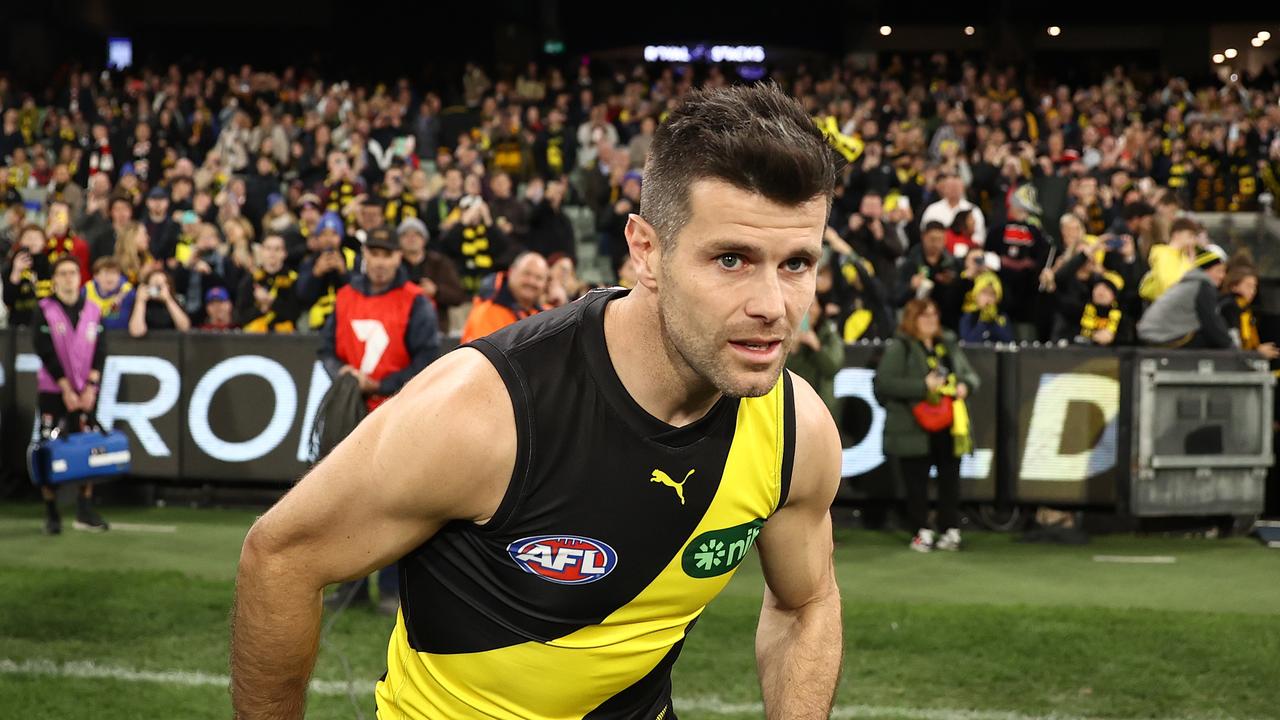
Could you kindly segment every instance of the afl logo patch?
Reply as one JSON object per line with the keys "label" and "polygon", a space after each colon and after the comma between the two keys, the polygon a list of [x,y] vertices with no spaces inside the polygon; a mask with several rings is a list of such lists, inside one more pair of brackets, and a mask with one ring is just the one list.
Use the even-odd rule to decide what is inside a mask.
{"label": "afl logo patch", "polygon": [[604,577],[614,570],[618,563],[617,554],[610,546],[600,541],[584,537],[547,535],[524,538],[511,543],[507,549],[516,564],[525,571],[554,583],[571,585],[591,583]]}

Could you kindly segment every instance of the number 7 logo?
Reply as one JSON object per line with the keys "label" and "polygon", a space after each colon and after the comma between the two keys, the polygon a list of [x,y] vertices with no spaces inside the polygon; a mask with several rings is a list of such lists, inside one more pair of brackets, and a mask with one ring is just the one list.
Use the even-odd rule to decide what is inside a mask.
{"label": "number 7 logo", "polygon": [[381,321],[373,319],[352,319],[351,325],[356,338],[364,344],[364,352],[359,367],[360,372],[366,375],[370,375],[378,365],[389,344],[389,336],[385,327]]}

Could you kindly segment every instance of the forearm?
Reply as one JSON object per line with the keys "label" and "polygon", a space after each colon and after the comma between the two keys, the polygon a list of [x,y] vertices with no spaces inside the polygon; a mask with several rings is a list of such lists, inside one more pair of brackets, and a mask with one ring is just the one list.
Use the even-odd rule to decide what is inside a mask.
{"label": "forearm", "polygon": [[303,718],[306,686],[317,654],[322,609],[320,588],[299,581],[282,563],[256,558],[248,540],[242,556],[237,578],[231,642],[231,691],[234,716],[238,720],[290,720]]}
{"label": "forearm", "polygon": [[190,318],[183,309],[179,306],[175,300],[171,298],[166,300],[166,305],[176,330],[183,332],[189,331],[191,325]]}
{"label": "forearm", "polygon": [[780,607],[772,594],[766,594],[756,637],[756,656],[767,720],[793,720],[824,719],[829,718],[840,671],[843,650],[839,594],[833,587],[826,595],[798,609],[792,610]]}

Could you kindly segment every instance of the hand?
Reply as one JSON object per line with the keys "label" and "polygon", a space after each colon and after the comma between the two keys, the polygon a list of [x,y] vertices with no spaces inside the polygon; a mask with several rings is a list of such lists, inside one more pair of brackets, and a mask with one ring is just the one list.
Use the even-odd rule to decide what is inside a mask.
{"label": "hand", "polygon": [[882,240],[884,236],[884,227],[880,219],[873,219],[867,226],[872,236],[877,240]]}
{"label": "hand", "polygon": [[505,234],[510,234],[513,232],[514,228],[513,224],[505,217],[501,217],[496,220],[497,227]]}
{"label": "hand", "polygon": [[841,255],[852,256],[854,253],[852,247],[831,227],[828,225],[824,231],[824,240],[837,255]]}
{"label": "hand", "polygon": [[931,372],[925,376],[926,387],[929,393],[936,393],[945,384],[945,380],[941,374]]}
{"label": "hand", "polygon": [[969,389],[966,384],[962,383],[958,383],[956,387],[956,399],[963,400],[967,398],[969,393]]}
{"label": "hand", "polygon": [[1102,328],[1093,332],[1092,339],[1095,345],[1108,346],[1114,342],[1115,336],[1113,332],[1106,328]]}
{"label": "hand", "polygon": [[98,390],[98,386],[90,383],[86,385],[80,394],[80,405],[82,409],[88,411],[92,409],[96,404]]}
{"label": "hand", "polygon": [[361,392],[367,395],[377,394],[380,386],[379,381],[372,379],[369,375],[362,373],[357,373],[356,376],[358,380]]}
{"label": "hand", "polygon": [[615,213],[619,215],[626,215],[632,212],[633,205],[630,200],[624,198],[617,201],[614,206]]}
{"label": "hand", "polygon": [[862,228],[865,219],[858,213],[854,213],[849,217],[848,226],[851,231],[857,231]]}
{"label": "hand", "polygon": [[359,372],[357,369],[352,366],[348,365],[343,365],[339,372],[339,376],[346,375],[356,375],[358,378]]}
{"label": "hand", "polygon": [[924,281],[926,279],[924,273],[918,273],[912,277],[910,283],[912,290],[918,290],[920,286]]}
{"label": "hand", "polygon": [[1039,280],[1040,288],[1047,292],[1054,292],[1056,289],[1056,284],[1054,274],[1052,270],[1048,268],[1041,271]]}
{"label": "hand", "polygon": [[69,387],[65,387],[62,392],[62,398],[65,406],[68,412],[74,412],[81,409],[80,396],[73,390]]}
{"label": "hand", "polygon": [[841,313],[841,308],[836,303],[828,303],[824,309],[824,314],[829,317],[838,317]]}
{"label": "hand", "polygon": [[1280,357],[1280,348],[1278,348],[1274,342],[1266,342],[1268,343],[1263,343],[1256,348],[1256,351],[1268,360],[1275,360]]}
{"label": "hand", "polygon": [[983,271],[979,264],[979,260],[982,256],[982,250],[975,248],[971,248],[964,258],[965,266],[963,274],[962,272],[963,277],[971,279],[975,278]]}
{"label": "hand", "polygon": [[207,275],[212,273],[212,269],[210,265],[203,260],[197,260],[194,264],[192,269],[196,272],[203,275]]}
{"label": "hand", "polygon": [[436,283],[430,279],[424,277],[418,283],[424,294],[428,297],[434,299],[438,291],[438,287]]}
{"label": "hand", "polygon": [[32,267],[33,261],[31,256],[28,252],[24,251],[19,253],[15,256],[10,278],[12,284],[17,285],[21,280],[21,275]]}
{"label": "hand", "polygon": [[270,291],[260,285],[255,284],[253,290],[255,303],[261,308],[269,307],[272,301]]}

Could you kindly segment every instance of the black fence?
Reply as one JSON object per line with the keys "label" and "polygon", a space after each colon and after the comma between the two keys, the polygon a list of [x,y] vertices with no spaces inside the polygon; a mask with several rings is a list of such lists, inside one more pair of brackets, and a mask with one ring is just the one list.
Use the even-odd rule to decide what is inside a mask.
{"label": "black fence", "polygon": [[[969,501],[1129,507],[1130,492],[1137,487],[1151,513],[1174,514],[1208,508],[1261,509],[1262,482],[1271,457],[1272,392],[1265,361],[1239,353],[984,346],[965,349],[982,385],[969,399],[975,450],[961,461],[962,497]],[[207,482],[226,485],[255,481],[290,483],[305,473],[310,461],[309,437],[318,404],[331,383],[316,357],[317,337],[156,333],[141,340],[112,334],[99,401],[98,420],[128,433],[134,452],[133,476],[157,482]],[[839,421],[844,439],[841,500],[900,498],[899,481],[882,452],[884,411],[872,394],[872,382],[883,344],[860,344],[847,347],[846,366],[836,377],[836,394],[844,399]],[[4,467],[24,473],[24,452],[35,432],[35,374],[39,366],[28,330],[0,331],[0,430]],[[1186,449],[1186,438],[1246,436],[1249,442]],[[1139,415],[1145,410],[1147,431],[1161,434],[1140,448]],[[1157,386],[1153,366],[1182,368]],[[1153,419],[1151,409],[1178,417],[1178,422],[1161,424]],[[1219,392],[1213,379],[1231,376],[1232,392]],[[1157,392],[1170,397],[1143,403],[1140,398]],[[1161,454],[1179,458],[1162,466]]]}

